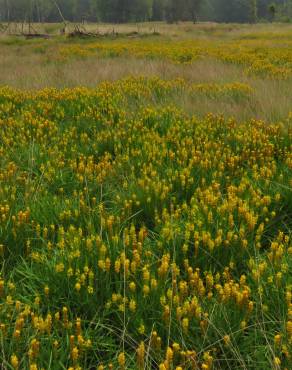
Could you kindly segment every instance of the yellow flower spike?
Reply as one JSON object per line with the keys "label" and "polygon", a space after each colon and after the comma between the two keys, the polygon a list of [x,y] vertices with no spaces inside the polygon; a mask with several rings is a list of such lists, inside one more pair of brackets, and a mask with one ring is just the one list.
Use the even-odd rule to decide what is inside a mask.
{"label": "yellow flower spike", "polygon": [[173,351],[171,347],[168,347],[166,351],[166,360],[168,363],[172,363],[173,359]]}
{"label": "yellow flower spike", "polygon": [[145,346],[144,342],[141,342],[137,349],[137,362],[139,369],[144,369],[144,365],[145,351]]}
{"label": "yellow flower spike", "polygon": [[131,283],[130,281],[129,288],[131,292],[135,292],[136,290],[136,286],[135,282],[132,281]]}
{"label": "yellow flower spike", "polygon": [[14,354],[13,354],[10,359],[10,362],[11,364],[14,369],[18,369],[19,365],[19,361],[16,355]]}
{"label": "yellow flower spike", "polygon": [[240,324],[241,329],[245,330],[244,329],[248,326],[247,325],[246,321],[242,321]]}
{"label": "yellow flower spike", "polygon": [[129,303],[129,308],[131,312],[135,312],[136,310],[136,304],[135,300],[131,299]]}
{"label": "yellow flower spike", "polygon": [[125,354],[126,353],[122,352],[118,355],[118,363],[121,369],[124,369],[125,368],[126,360]]}
{"label": "yellow flower spike", "polygon": [[274,365],[277,367],[275,368],[279,368],[281,364],[281,361],[279,357],[275,357],[274,360]]}
{"label": "yellow flower spike", "polygon": [[145,296],[149,295],[150,291],[150,287],[147,285],[143,285],[143,292],[144,296]]}
{"label": "yellow flower spike", "polygon": [[5,283],[3,279],[0,279],[0,296],[1,298],[4,294],[4,289]]}
{"label": "yellow flower spike", "polygon": [[229,335],[225,335],[223,338],[225,345],[229,345],[230,343],[230,336]]}
{"label": "yellow flower spike", "polygon": [[74,335],[70,335],[69,340],[70,344],[70,348],[73,349],[75,341],[75,336]]}
{"label": "yellow flower spike", "polygon": [[289,320],[286,325],[286,327],[287,333],[289,338],[292,339],[292,320]]}
{"label": "yellow flower spike", "polygon": [[187,318],[183,318],[182,323],[182,327],[184,332],[188,332],[189,326],[189,319]]}
{"label": "yellow flower spike", "polygon": [[281,342],[281,338],[282,338],[280,334],[276,334],[274,337],[274,341],[275,345],[279,346]]}
{"label": "yellow flower spike", "polygon": [[138,329],[139,334],[141,334],[141,335],[145,333],[145,326],[142,324],[141,324]]}
{"label": "yellow flower spike", "polygon": [[74,346],[71,351],[71,357],[74,362],[76,362],[78,360],[79,356],[79,351],[77,347],[75,346]]}
{"label": "yellow flower spike", "polygon": [[76,321],[75,328],[76,326],[76,334],[77,336],[81,334],[81,329],[82,331],[81,326],[81,318],[77,318]]}
{"label": "yellow flower spike", "polygon": [[46,296],[48,296],[50,291],[50,288],[46,285],[44,288],[44,292]]}
{"label": "yellow flower spike", "polygon": [[176,352],[176,353],[180,351],[180,344],[178,343],[173,343],[172,347],[174,352]]}
{"label": "yellow flower spike", "polygon": [[4,255],[4,245],[2,244],[0,244],[0,257],[3,257]]}

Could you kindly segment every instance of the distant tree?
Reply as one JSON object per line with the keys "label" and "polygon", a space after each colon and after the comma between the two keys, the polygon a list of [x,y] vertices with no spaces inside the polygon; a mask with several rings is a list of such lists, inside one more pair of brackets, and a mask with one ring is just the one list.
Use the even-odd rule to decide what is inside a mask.
{"label": "distant tree", "polygon": [[215,20],[219,22],[224,22],[228,23],[229,22],[239,23],[250,22],[250,0],[212,0],[212,4],[214,9],[215,16]]}
{"label": "distant tree", "polygon": [[166,0],[165,11],[165,16],[168,23],[174,23],[176,20],[177,22],[176,11],[176,7],[175,0]]}
{"label": "distant tree", "polygon": [[185,7],[185,0],[177,1],[179,0],[166,0],[165,9],[165,17],[168,23],[173,23],[177,22],[182,19]]}
{"label": "distant tree", "polygon": [[187,11],[190,15],[193,22],[196,23],[198,19],[198,17],[199,11],[203,2],[203,0],[186,0],[186,9]]}
{"label": "distant tree", "polygon": [[110,22],[116,23],[138,21],[154,20],[156,21],[165,20],[172,23],[182,20],[191,20],[196,22],[199,16],[206,20],[222,22],[248,22],[252,23],[264,19],[272,21],[276,19],[282,21],[287,21],[292,18],[292,0],[0,0],[0,21],[18,21],[31,20],[39,22],[45,21],[52,22],[63,21],[63,17],[69,21],[80,21],[84,20]]}
{"label": "distant tree", "polygon": [[153,0],[152,9],[152,20],[156,21],[160,21],[164,19],[165,4],[165,0]]}
{"label": "distant tree", "polygon": [[132,8],[131,9],[132,11],[131,18],[136,21],[148,21],[152,18],[153,0],[134,0],[134,3]]}
{"label": "distant tree", "polygon": [[100,20],[107,22],[116,22],[117,20],[117,9],[116,11],[117,5],[117,0],[97,0],[97,8],[99,21]]}
{"label": "distant tree", "polygon": [[30,10],[30,3],[25,0],[9,0],[11,1],[6,1],[7,13],[10,20],[15,21],[23,21],[26,19],[28,14]]}
{"label": "distant tree", "polygon": [[249,2],[250,10],[250,21],[251,23],[255,23],[257,22],[258,14],[258,5],[257,0],[249,0],[250,4]]}
{"label": "distant tree", "polygon": [[272,3],[273,4],[269,4],[268,9],[270,17],[271,22],[273,22],[275,20],[276,12],[276,4]]}
{"label": "distant tree", "polygon": [[8,7],[7,0],[0,0],[0,21],[3,22],[8,20],[9,16],[9,11]]}
{"label": "distant tree", "polygon": [[88,20],[91,18],[90,15],[90,0],[74,0],[73,5],[73,16],[75,21],[79,21]]}
{"label": "distant tree", "polygon": [[280,20],[282,20],[286,22],[288,21],[291,22],[292,20],[292,0],[286,0],[282,5],[278,7],[279,14],[280,18]]}

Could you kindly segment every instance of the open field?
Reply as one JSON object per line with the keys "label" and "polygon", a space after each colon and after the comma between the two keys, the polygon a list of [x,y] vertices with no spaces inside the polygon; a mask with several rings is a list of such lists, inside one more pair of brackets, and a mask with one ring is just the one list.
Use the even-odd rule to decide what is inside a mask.
{"label": "open field", "polygon": [[[292,368],[292,192],[292,27],[288,25],[226,25],[182,23],[178,26],[161,24],[99,25],[99,38],[68,38],[58,35],[58,25],[44,25],[42,31],[55,36],[48,39],[29,40],[9,35],[0,35],[0,369],[99,369],[154,369],[165,370],[212,369],[283,370]],[[117,35],[109,34],[113,27]]]}
{"label": "open field", "polygon": [[[59,88],[81,86],[95,87],[100,82],[106,80],[113,81],[130,75],[134,76],[157,77],[168,79],[184,78],[188,83],[203,84],[224,84],[241,83],[249,86],[253,91],[248,102],[238,102],[233,99],[212,99],[202,96],[191,99],[188,94],[181,96],[179,102],[184,110],[197,115],[204,115],[209,112],[233,116],[238,119],[256,118],[271,122],[286,119],[291,110],[292,63],[291,59],[292,37],[292,27],[288,25],[223,25],[205,24],[193,25],[188,23],[175,26],[158,23],[156,24],[126,25],[99,25],[98,30],[104,37],[81,40],[77,39],[68,39],[58,36],[59,25],[35,26],[37,31],[52,34],[54,38],[47,40],[25,40],[19,37],[4,36],[0,37],[0,84],[23,89],[39,89],[47,87]],[[89,25],[86,30],[95,31],[97,26]],[[140,32],[144,37],[139,36],[134,32]],[[113,28],[118,35],[112,35]],[[153,29],[158,34],[153,36]]]}

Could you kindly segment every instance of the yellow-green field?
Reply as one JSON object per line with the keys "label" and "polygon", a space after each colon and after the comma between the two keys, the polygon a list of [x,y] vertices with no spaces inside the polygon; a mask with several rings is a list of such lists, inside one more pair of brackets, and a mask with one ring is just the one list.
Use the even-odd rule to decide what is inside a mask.
{"label": "yellow-green field", "polygon": [[[3,369],[85,369],[157,369],[162,370],[215,369],[291,369],[292,363],[292,193],[292,27],[287,25],[249,25],[181,24],[177,26],[143,24],[135,34],[135,26],[103,26],[104,30],[114,28],[119,35],[105,35],[98,38],[71,39],[56,35],[48,40],[27,40],[10,36],[0,36],[0,363]],[[58,25],[47,26],[51,29],[53,35]]]}

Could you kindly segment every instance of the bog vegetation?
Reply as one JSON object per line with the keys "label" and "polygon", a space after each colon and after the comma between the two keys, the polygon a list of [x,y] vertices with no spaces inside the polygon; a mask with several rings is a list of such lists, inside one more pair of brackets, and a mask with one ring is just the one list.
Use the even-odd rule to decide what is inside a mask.
{"label": "bog vegetation", "polygon": [[[292,216],[292,153],[291,149],[292,123],[292,68],[291,29],[278,26],[249,29],[236,26],[226,38],[226,27],[210,26],[208,36],[202,26],[187,25],[177,37],[150,35],[137,39],[127,37],[69,41],[64,39],[23,41],[7,37],[0,40],[1,59],[0,125],[0,361],[3,369],[157,369],[161,370],[202,369],[290,369],[292,338],[292,246],[291,242]],[[68,68],[86,68],[96,62],[87,81],[63,79]],[[17,71],[12,61],[20,52],[29,68]],[[108,68],[109,79],[94,86],[100,67]],[[51,80],[45,73],[52,67],[62,72]],[[40,67],[38,81],[32,83],[36,69]],[[29,77],[23,86],[22,72]],[[14,87],[3,86],[6,80]]]}

